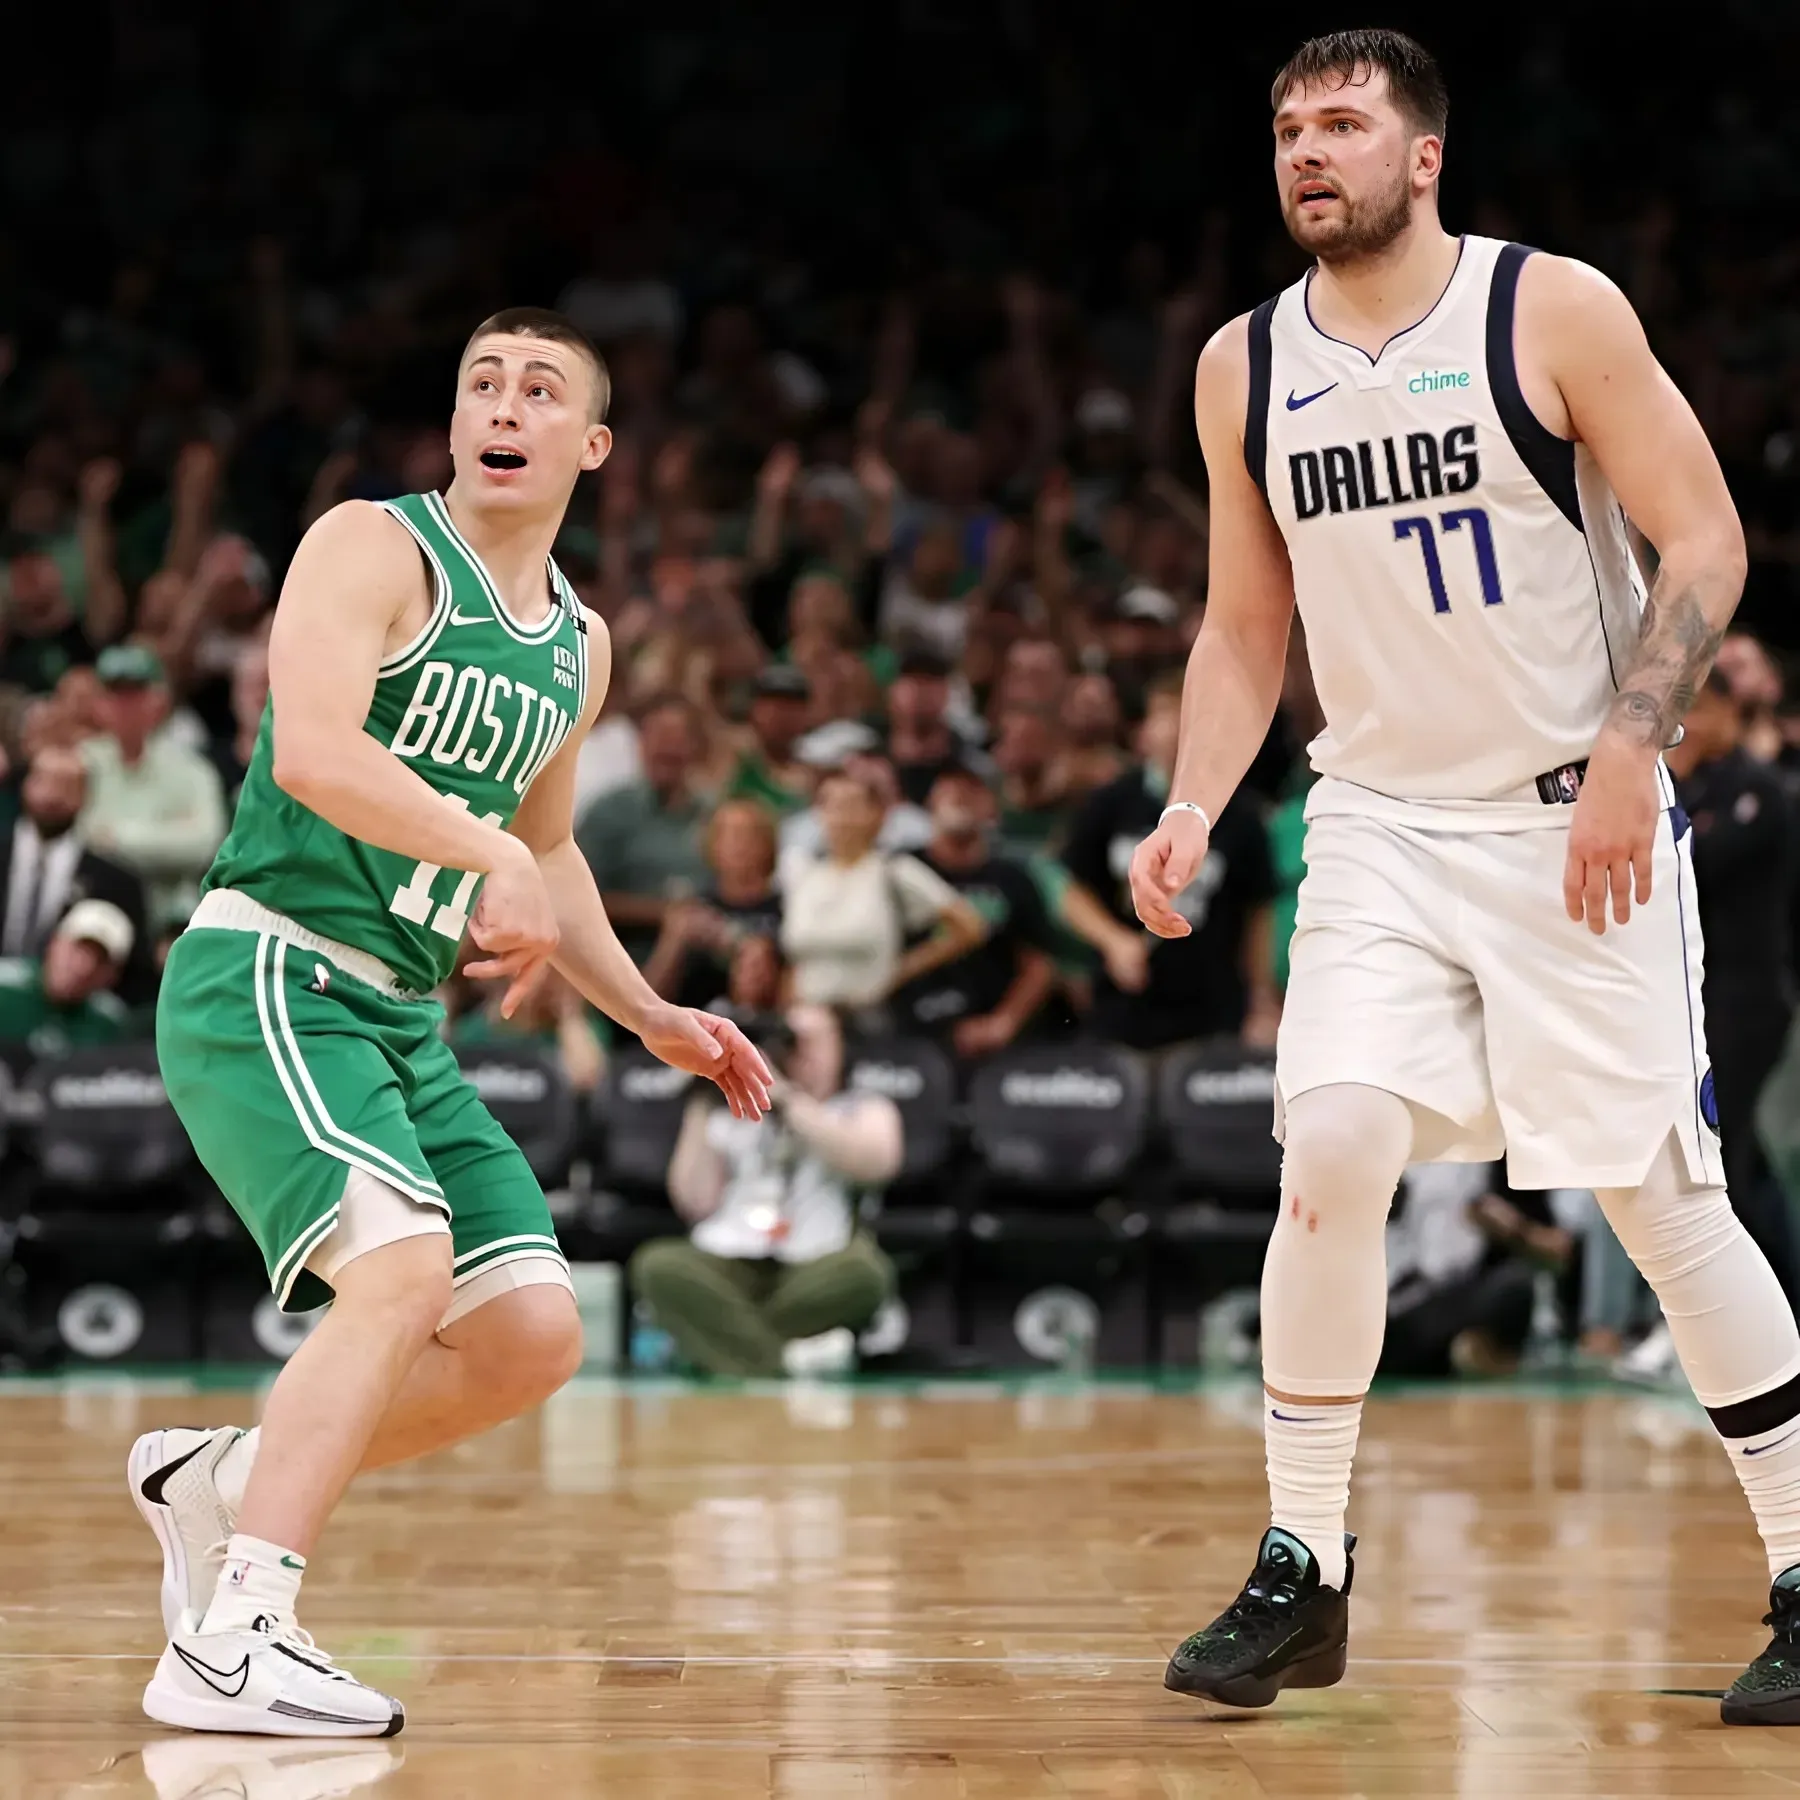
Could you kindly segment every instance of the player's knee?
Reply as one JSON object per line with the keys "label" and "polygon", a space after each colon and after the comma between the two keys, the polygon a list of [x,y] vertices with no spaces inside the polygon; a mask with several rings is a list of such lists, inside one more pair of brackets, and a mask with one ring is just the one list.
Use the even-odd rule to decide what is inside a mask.
{"label": "player's knee", "polygon": [[583,1357],[583,1331],[572,1294],[559,1284],[540,1283],[511,1291],[481,1310],[491,1315],[482,1322],[480,1312],[470,1316],[483,1327],[464,1351],[475,1359],[478,1381],[509,1412],[525,1412],[559,1390],[579,1368]]}
{"label": "player's knee", "polygon": [[333,1275],[338,1307],[368,1317],[380,1316],[396,1331],[422,1344],[434,1334],[450,1306],[454,1294],[450,1236],[432,1234],[383,1245],[347,1264]]}
{"label": "player's knee", "polygon": [[1343,1215],[1347,1212],[1384,1217],[1411,1148],[1412,1122],[1406,1103],[1391,1093],[1351,1083],[1310,1090],[1297,1097],[1286,1109],[1283,1170],[1284,1216],[1309,1221]]}

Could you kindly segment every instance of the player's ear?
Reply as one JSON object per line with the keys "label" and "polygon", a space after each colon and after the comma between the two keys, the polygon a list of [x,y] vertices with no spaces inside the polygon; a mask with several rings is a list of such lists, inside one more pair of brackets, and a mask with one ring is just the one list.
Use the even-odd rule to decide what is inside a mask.
{"label": "player's ear", "polygon": [[613,445],[613,435],[605,424],[595,424],[589,428],[579,467],[590,472],[599,468],[607,458]]}
{"label": "player's ear", "polygon": [[1427,183],[1435,183],[1441,174],[1443,155],[1443,144],[1441,138],[1435,135],[1428,134],[1414,140],[1414,165],[1416,174]]}

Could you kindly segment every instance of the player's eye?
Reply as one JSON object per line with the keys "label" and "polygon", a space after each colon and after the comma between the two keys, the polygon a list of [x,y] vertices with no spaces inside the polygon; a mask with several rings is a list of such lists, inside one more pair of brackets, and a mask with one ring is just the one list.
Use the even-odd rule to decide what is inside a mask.
{"label": "player's eye", "polygon": [[535,385],[529,392],[531,396],[548,398],[552,397],[549,389],[540,383]]}

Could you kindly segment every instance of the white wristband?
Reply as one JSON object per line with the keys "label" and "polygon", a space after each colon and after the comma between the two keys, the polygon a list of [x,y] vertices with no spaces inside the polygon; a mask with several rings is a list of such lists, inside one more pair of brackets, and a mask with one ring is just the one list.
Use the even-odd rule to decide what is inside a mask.
{"label": "white wristband", "polygon": [[1174,802],[1164,808],[1159,818],[1159,825],[1169,818],[1171,814],[1187,813],[1198,817],[1210,835],[1214,825],[1204,809],[1196,803],[1190,801]]}

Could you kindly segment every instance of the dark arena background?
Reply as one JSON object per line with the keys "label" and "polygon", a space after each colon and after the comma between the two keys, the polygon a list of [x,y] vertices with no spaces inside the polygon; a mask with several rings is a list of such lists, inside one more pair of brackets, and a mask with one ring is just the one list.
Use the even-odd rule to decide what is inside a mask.
{"label": "dark arena background", "polygon": [[[1676,1369],[1664,1322],[1586,1191],[1515,1192],[1500,1165],[1409,1169],[1389,1230],[1389,1338],[1351,1495],[1360,1583],[1347,1682],[1240,1714],[1163,1691],[1168,1651],[1227,1598],[1266,1519],[1258,1380],[1258,1275],[1276,1204],[1272,1047],[1287,974],[1317,700],[1296,648],[1278,716],[1169,944],[1137,927],[1123,872],[1161,806],[1183,662],[1206,604],[1208,496],[1191,414],[1195,357],[1211,332],[1301,273],[1270,179],[1269,78],[1304,35],[1369,20],[1321,12],[906,1],[857,9],[342,3],[171,7],[115,3],[33,17],[10,81],[0,187],[0,1800],[29,1796],[716,1796],[941,1800],[1766,1795],[1800,1784],[1800,1740],[1722,1730],[1714,1697],[1756,1649],[1761,1553],[1715,1436]],[[153,1032],[160,971],[229,823],[267,698],[270,615],[301,534],[334,504],[446,487],[457,358],[477,322],[518,303],[561,308],[608,359],[615,449],[574,491],[556,560],[613,641],[612,689],[579,764],[577,841],[630,951],[665,999],[732,1011],[785,1072],[899,1122],[899,1152],[874,1175],[817,1152],[797,1116],[749,1150],[693,1090],[551,976],[512,1020],[460,973],[441,992],[450,1046],[549,1193],[586,1328],[583,1370],[540,1409],[440,1455],[359,1480],[312,1561],[304,1619],[336,1657],[410,1707],[394,1742],[183,1737],[142,1717],[138,1697],[161,1649],[156,1548],[126,1493],[126,1451],[152,1425],[248,1423],[314,1319],[275,1306],[258,1251],[196,1158],[161,1086]],[[1733,1203],[1795,1293],[1800,1051],[1787,1049],[1800,825],[1800,14],[1726,0],[1704,8],[1395,9],[1449,80],[1445,224],[1588,260],[1620,284],[1716,448],[1747,531],[1750,577],[1712,689],[1695,852]],[[885,859],[852,913],[807,883],[848,842]],[[744,1240],[716,1254],[692,1220],[742,1175]],[[917,953],[975,915],[952,961]]]}

